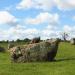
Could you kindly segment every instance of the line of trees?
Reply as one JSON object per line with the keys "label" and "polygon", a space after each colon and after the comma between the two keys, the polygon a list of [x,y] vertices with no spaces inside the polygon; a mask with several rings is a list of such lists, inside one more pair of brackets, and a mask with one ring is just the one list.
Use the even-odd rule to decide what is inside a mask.
{"label": "line of trees", "polygon": [[26,38],[22,40],[20,39],[15,40],[17,41],[11,40],[13,41],[5,40],[0,41],[0,43],[4,43],[15,42],[28,42],[32,41],[28,38]]}

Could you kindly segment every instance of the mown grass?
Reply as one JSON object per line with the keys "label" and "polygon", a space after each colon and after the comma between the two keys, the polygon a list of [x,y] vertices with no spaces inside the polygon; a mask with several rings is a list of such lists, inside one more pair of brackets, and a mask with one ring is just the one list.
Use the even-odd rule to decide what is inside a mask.
{"label": "mown grass", "polygon": [[11,63],[10,58],[10,54],[8,52],[2,53],[0,53],[0,75],[75,75],[75,46],[74,45],[70,45],[70,43],[66,43],[62,42],[63,43],[60,43],[59,49],[56,57],[56,61],[54,62],[41,62],[27,63]]}

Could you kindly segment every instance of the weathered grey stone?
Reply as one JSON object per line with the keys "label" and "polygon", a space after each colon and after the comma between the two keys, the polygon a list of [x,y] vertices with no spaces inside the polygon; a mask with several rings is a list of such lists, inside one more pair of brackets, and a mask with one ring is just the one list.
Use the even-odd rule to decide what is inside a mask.
{"label": "weathered grey stone", "polygon": [[32,44],[35,43],[39,43],[40,41],[40,37],[36,37],[32,39],[30,43]]}
{"label": "weathered grey stone", "polygon": [[0,46],[0,52],[5,52],[5,48]]}
{"label": "weathered grey stone", "polygon": [[71,44],[74,45],[75,45],[75,38],[72,38],[70,41]]}
{"label": "weathered grey stone", "polygon": [[56,55],[58,48],[59,40],[57,39],[58,40],[53,40],[53,42],[51,41],[52,42],[48,41],[37,43],[32,44],[24,45],[20,47],[15,47],[11,48],[10,53],[11,51],[11,57],[12,61],[17,62],[30,62],[35,61],[33,62],[38,61],[53,61]]}
{"label": "weathered grey stone", "polygon": [[14,47],[14,44],[10,43],[8,43],[8,51],[9,49]]}

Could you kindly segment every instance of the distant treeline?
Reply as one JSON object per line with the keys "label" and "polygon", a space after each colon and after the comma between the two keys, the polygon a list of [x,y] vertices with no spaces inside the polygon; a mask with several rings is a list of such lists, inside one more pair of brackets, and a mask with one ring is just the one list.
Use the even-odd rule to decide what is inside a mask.
{"label": "distant treeline", "polygon": [[[7,43],[11,42],[14,43],[18,43],[23,42],[28,43],[33,39],[26,38],[24,39],[19,39],[10,41],[8,40],[4,40],[0,41],[0,43]],[[69,42],[71,40],[65,40],[67,41],[64,40],[59,38],[62,42],[66,41],[65,42]],[[40,39],[40,41],[44,41],[42,40]],[[50,39],[45,39],[48,40]],[[52,38],[51,37],[51,39],[52,39]]]}
{"label": "distant treeline", "polygon": [[8,40],[4,40],[0,41],[0,43],[4,43],[15,42],[30,42],[31,40],[27,38],[26,38],[22,40],[20,39],[18,39],[14,41],[15,40],[10,41]]}
{"label": "distant treeline", "polygon": [[[19,39],[10,41],[8,40],[4,40],[0,41],[0,43],[6,43],[13,42],[11,43],[18,42],[16,43],[21,42],[26,42],[27,43],[31,41],[33,39],[26,38],[24,39]],[[42,41],[41,39],[40,41]]]}

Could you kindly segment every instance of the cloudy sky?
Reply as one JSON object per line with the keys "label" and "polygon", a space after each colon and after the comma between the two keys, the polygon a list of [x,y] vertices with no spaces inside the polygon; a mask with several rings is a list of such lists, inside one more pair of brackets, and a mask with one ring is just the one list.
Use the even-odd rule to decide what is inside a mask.
{"label": "cloudy sky", "polygon": [[36,37],[40,36],[43,39],[59,37],[61,37],[61,35],[64,31],[65,32],[69,34],[69,37],[75,37],[75,0],[0,0],[0,40],[14,40],[19,39],[30,38],[30,39],[36,36]]}

